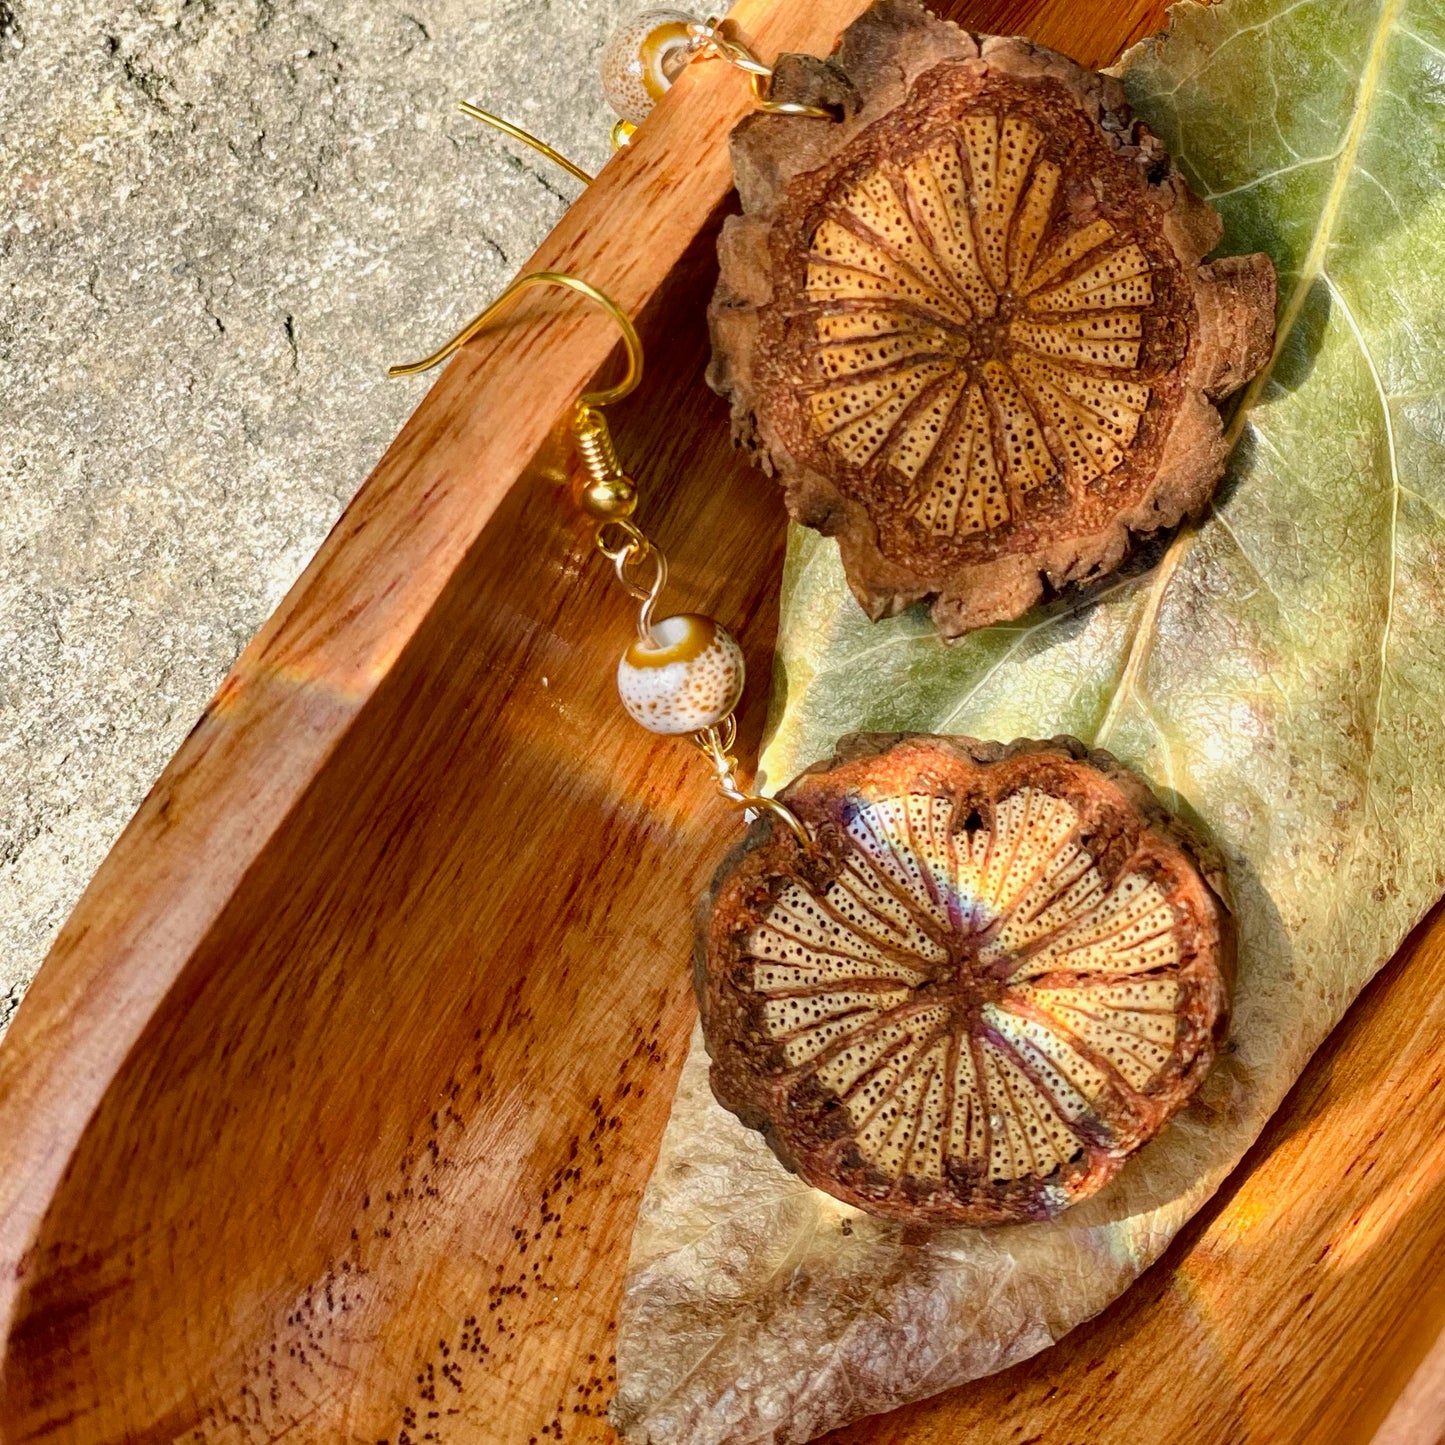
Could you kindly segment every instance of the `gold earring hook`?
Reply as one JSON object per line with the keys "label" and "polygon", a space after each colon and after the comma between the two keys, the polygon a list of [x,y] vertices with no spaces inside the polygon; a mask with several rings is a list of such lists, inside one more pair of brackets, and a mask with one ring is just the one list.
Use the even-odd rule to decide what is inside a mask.
{"label": "gold earring hook", "polygon": [[517,125],[464,100],[458,103],[458,109],[469,117],[489,126],[535,150],[585,184],[592,184],[594,177],[549,145]]}
{"label": "gold earring hook", "polygon": [[[831,112],[825,109],[796,102],[777,101],[771,97],[774,70],[765,64],[738,38],[723,33],[724,19],[714,17],[689,24],[694,59],[716,58],[748,74],[754,100],[760,110],[774,114],[835,119]],[[464,100],[458,103],[458,109],[464,114],[531,148],[587,186],[596,178],[548,144],[515,123]],[[614,153],[629,144],[637,129],[636,123],[624,119],[616,122],[610,136]]]}
{"label": "gold earring hook", "polygon": [[564,272],[539,271],[525,274],[515,279],[489,306],[435,352],[420,361],[389,367],[387,375],[392,378],[416,375],[441,364],[480,332],[521,292],[534,286],[551,285],[566,287],[590,300],[608,313],[622,334],[627,356],[627,372],[619,383],[600,392],[586,394],[578,400],[579,411],[587,411],[613,404],[632,392],[641,381],[643,366],[642,344],[632,321],[615,301],[588,282]]}

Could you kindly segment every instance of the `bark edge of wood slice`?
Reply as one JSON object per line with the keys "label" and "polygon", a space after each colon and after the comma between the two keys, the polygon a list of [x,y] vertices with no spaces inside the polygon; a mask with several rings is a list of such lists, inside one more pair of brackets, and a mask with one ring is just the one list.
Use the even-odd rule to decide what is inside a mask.
{"label": "bark edge of wood slice", "polygon": [[1218,212],[1194,194],[1160,142],[1130,112],[1121,83],[1019,37],[974,36],[908,0],[882,0],[849,28],[829,62],[794,57],[778,68],[778,94],[835,111],[838,122],[771,115],[748,116],[732,133],[733,162],[744,214],[729,220],[719,240],[720,276],[709,314],[715,351],[709,381],[732,405],[734,439],[783,484],[792,519],[837,538],[851,591],[874,620],[928,598],[939,634],[948,637],[1019,616],[1051,590],[1100,580],[1122,563],[1134,541],[1203,511],[1223,473],[1228,449],[1216,402],[1248,382],[1272,351],[1275,268],[1263,253],[1203,261],[1223,235]]}
{"label": "bark edge of wood slice", "polygon": [[1221,860],[1112,757],[1069,738],[1000,744],[959,737],[860,734],[841,740],[835,757],[804,772],[778,795],[807,824],[815,845],[806,855],[790,831],[764,814],[723,862],[697,912],[695,980],[715,1097],[746,1125],[760,1131],[785,1167],[845,1203],[905,1224],[990,1225],[1050,1218],[1101,1188],[1196,1092],[1226,1036],[1236,943]]}

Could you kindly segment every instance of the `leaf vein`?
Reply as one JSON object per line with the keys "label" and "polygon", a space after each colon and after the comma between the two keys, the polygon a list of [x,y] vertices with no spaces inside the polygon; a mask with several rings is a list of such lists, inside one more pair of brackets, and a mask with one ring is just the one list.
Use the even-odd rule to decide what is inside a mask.
{"label": "leaf vein", "polygon": [[1390,471],[1389,576],[1384,617],[1379,647],[1379,672],[1367,753],[1367,776],[1372,775],[1376,743],[1383,711],[1384,693],[1389,667],[1389,650],[1397,589],[1399,504],[1401,487],[1391,405],[1372,353],[1352,308],[1334,280],[1325,274],[1324,279],[1358,346],[1373,383],[1382,414]]}
{"label": "leaf vein", "polygon": [[[1225,438],[1231,449],[1236,444],[1262,391],[1271,379],[1316,281],[1323,275],[1324,263],[1380,82],[1390,36],[1398,23],[1404,0],[1383,0],[1354,105],[1340,150],[1340,164],[1328,192],[1297,282],[1278,325],[1273,351],[1266,364],[1246,388]],[[1161,599],[1181,561],[1199,534],[1198,526],[1183,528],[1161,563],[1143,613],[1132,632],[1126,661],[1119,683],[1094,740],[1101,746],[1117,721],[1130,692],[1138,685],[1152,642]]]}
{"label": "leaf vein", "polygon": [[1224,512],[1216,509],[1212,514],[1214,520],[1219,524],[1241,558],[1255,575],[1276,605],[1282,616],[1285,612],[1285,605],[1268,577],[1246,547],[1228,520]]}
{"label": "leaf vein", "polygon": [[1223,50],[1241,38],[1257,32],[1264,32],[1296,11],[1309,5],[1318,3],[1318,0],[1295,0],[1284,9],[1257,22],[1244,26],[1233,32],[1211,51],[1191,70],[1179,77],[1174,86],[1160,94],[1167,96],[1175,94],[1184,85],[1192,81],[1205,72]]}
{"label": "leaf vein", "polygon": [[1206,191],[1203,198],[1212,202],[1239,194],[1278,178],[1309,166],[1324,164],[1338,159],[1343,147],[1338,147],[1333,151],[1323,156],[1302,157],[1253,177],[1237,185],[1221,191]]}
{"label": "leaf vein", "polygon": [[1424,49],[1445,61],[1445,50],[1427,40],[1412,29],[1404,25],[1399,25],[1399,33]]}
{"label": "leaf vein", "polygon": [[1144,665],[1148,650],[1140,641],[1152,635],[1162,597],[1182,557],[1191,545],[1198,528],[1187,524],[1174,540],[1160,563],[1143,608],[1131,631],[1125,664],[1105,714],[1095,733],[1094,746],[1105,746],[1126,701],[1139,686],[1138,675]]}
{"label": "leaf vein", "polygon": [[[759,1297],[787,1270],[795,1269],[807,1252],[817,1234],[818,1214],[814,1211],[796,1240],[783,1254],[778,1263],[755,1288]],[[659,1409],[674,1400],[688,1383],[693,1379],[707,1362],[725,1346],[735,1343],[738,1332],[730,1323],[701,1353],[682,1376],[659,1399],[655,1408]]]}
{"label": "leaf vein", "polygon": [[1445,523],[1445,511],[1421,493],[1414,489],[1401,483],[1397,485],[1400,496],[1412,498],[1423,507],[1438,521]]}

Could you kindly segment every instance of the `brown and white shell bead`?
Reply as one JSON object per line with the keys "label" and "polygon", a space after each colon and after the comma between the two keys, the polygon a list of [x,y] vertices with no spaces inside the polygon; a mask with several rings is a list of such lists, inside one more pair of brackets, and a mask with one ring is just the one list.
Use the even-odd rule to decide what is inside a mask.
{"label": "brown and white shell bead", "polygon": [[624,120],[639,125],[664,95],[698,47],[692,28],[696,18],[678,10],[662,9],[645,12],[622,26],[610,39],[602,56],[601,71],[604,95],[615,112]]}
{"label": "brown and white shell bead", "polygon": [[960,738],[890,736],[845,738],[834,760],[806,772],[779,795],[815,840],[809,851],[770,818],[761,818],[719,871],[699,916],[696,977],[714,1094],[745,1123],[762,1131],[781,1162],[818,1188],[878,1216],[910,1224],[986,1225],[1048,1218],[1100,1189],[1194,1095],[1226,1035],[1235,939],[1220,864],[1126,769],[1070,739],[1002,745]]}
{"label": "brown and white shell bead", "polygon": [[619,663],[617,678],[619,695],[629,715],[646,729],[659,734],[675,735],[695,733],[723,722],[737,706],[746,678],[743,654],[735,639],[715,620],[699,614],[681,614],[651,624],[651,642],[640,638],[630,645]]}

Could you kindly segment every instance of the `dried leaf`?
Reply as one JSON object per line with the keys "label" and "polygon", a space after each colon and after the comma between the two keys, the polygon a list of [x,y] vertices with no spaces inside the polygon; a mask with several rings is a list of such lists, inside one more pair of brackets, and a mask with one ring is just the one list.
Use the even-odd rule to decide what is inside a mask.
{"label": "dried leaf", "polygon": [[1049,1224],[911,1235],[858,1214],[786,1175],[763,1143],[712,1102],[696,1041],[636,1236],[619,1346],[618,1418],[635,1438],[661,1442],[793,1441],[1015,1363],[1101,1309],[1147,1266],[1235,1165],[1343,1010],[1445,887],[1445,479],[1445,17],[1435,0],[1230,0],[1177,7],[1169,40],[1133,52],[1124,69],[1132,103],[1227,220],[1225,251],[1268,250],[1280,271],[1280,348],[1235,415],[1232,474],[1207,520],[1179,537],[1150,573],[945,648],[917,613],[872,626],[849,598],[832,542],[795,535],[785,587],[776,730],[765,765],[781,781],[855,731],[928,730],[997,738],[1069,732],[1111,750],[1153,781],[1170,806],[1195,816],[1226,853],[1239,912],[1241,952],[1232,1053],[1217,1066],[1197,1101],[1101,1194]]}

